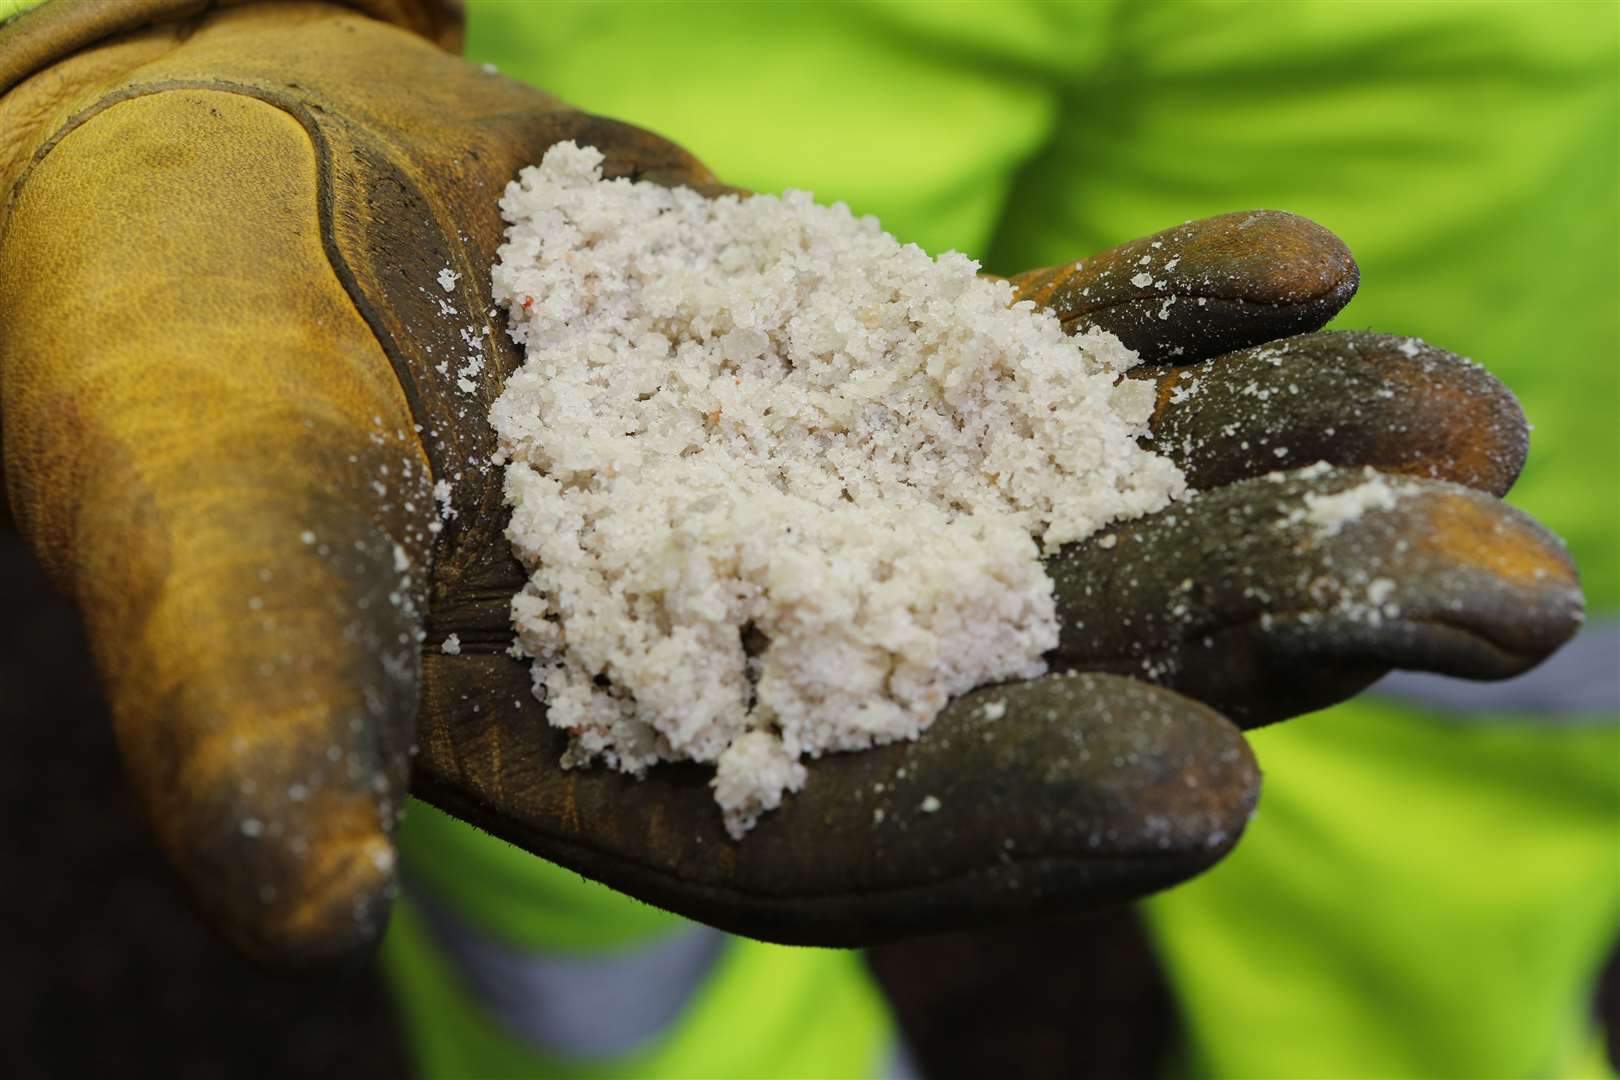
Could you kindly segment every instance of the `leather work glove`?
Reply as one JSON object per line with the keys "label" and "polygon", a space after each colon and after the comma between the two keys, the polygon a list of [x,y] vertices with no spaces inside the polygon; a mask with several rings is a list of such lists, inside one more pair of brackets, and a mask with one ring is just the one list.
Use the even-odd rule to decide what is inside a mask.
{"label": "leather work glove", "polygon": [[1152,362],[1133,375],[1159,382],[1152,445],[1180,463],[1201,495],[1068,548],[1051,559],[1064,631],[1048,677],[969,693],[946,708],[924,740],[814,761],[808,786],[734,844],[697,766],[658,766],[639,782],[612,771],[560,769],[565,740],[531,694],[528,663],[510,658],[509,601],[526,579],[502,533],[508,518],[486,410],[520,359],[492,305],[487,280],[503,230],[495,200],[515,173],[564,138],[602,149],[608,174],[724,190],[691,156],[649,133],[586,113],[452,56],[456,29],[413,0],[356,5],[135,0],[118,5],[48,3],[0,29],[0,383],[6,484],[18,527],[83,613],[128,770],[162,845],[216,921],[259,956],[294,962],[347,953],[381,934],[394,881],[391,831],[409,791],[528,850],[665,908],[761,939],[842,945],[1121,901],[1195,875],[1232,849],[1256,802],[1259,772],[1239,730],[1343,700],[1394,666],[1497,679],[1530,668],[1574,632],[1582,607],[1575,573],[1558,540],[1499,500],[1523,463],[1527,430],[1513,397],[1478,367],[1418,342],[1371,333],[1315,333],[1354,293],[1357,267],[1333,235],[1287,213],[1236,214],[1185,225],[1068,267],[1014,279],[1071,325],[1112,329]]}

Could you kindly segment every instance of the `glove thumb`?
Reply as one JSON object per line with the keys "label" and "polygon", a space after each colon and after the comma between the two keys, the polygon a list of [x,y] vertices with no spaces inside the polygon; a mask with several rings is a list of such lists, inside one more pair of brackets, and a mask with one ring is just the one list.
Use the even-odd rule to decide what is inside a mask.
{"label": "glove thumb", "polygon": [[129,775],[163,846],[208,911],[251,952],[283,962],[346,954],[381,933],[394,874],[390,832],[406,793],[408,755],[418,698],[419,643],[431,478],[408,408],[387,360],[322,253],[308,138],[284,116],[248,96],[193,90],[135,97],[71,130],[19,182],[0,251],[0,364],[8,493],[21,531],[83,613]]}

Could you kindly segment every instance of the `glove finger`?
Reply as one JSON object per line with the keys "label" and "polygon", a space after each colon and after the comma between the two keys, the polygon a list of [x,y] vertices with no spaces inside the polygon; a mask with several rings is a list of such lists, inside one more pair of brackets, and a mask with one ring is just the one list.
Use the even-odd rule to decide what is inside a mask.
{"label": "glove finger", "polygon": [[558,763],[567,743],[530,693],[528,667],[494,651],[475,653],[464,647],[458,656],[427,654],[422,745],[413,789],[426,800],[528,850],[651,903],[733,932],[785,943],[850,946],[1059,910],[1071,911],[1125,901],[1190,877],[1219,860],[1238,839],[1258,796],[1258,770],[1238,730],[1216,712],[1165,690],[1109,675],[1055,676],[977,691],[949,704],[921,740],[813,761],[805,788],[765,815],[741,843],[727,837],[708,783],[711,772],[693,765],[657,765],[640,781],[603,768],[563,770]]}
{"label": "glove finger", "polygon": [[[407,752],[417,699],[416,620],[410,599],[418,562],[341,493],[288,490],[284,481],[306,468],[295,461],[175,461],[195,483],[162,474],[138,448],[96,439],[95,455],[129,453],[132,468],[115,468],[81,491],[72,556],[52,560],[84,615],[128,774],[165,850],[213,918],[249,951],[272,960],[296,963],[346,952],[380,935],[392,886],[391,830],[407,784]],[[309,449],[324,453],[333,446],[311,432]],[[219,467],[244,466],[227,480]]]}
{"label": "glove finger", "polygon": [[1411,338],[1368,332],[1320,332],[1278,341],[1195,364],[1141,375],[1158,383],[1158,402],[1151,423],[1152,447],[1181,466],[1193,488],[1205,490],[1273,471],[1324,461],[1340,466],[1373,466],[1385,472],[1450,481],[1500,496],[1513,486],[1528,450],[1528,425],[1514,395],[1479,365]]}
{"label": "glove finger", "polygon": [[83,614],[132,784],[165,850],[215,920],[254,953],[292,962],[340,954],[380,934],[393,875],[389,832],[404,789],[417,694],[416,620],[427,535],[409,524],[431,485],[394,372],[328,264],[321,242],[308,137],[276,110],[244,95],[198,90],[128,99],[65,135],[17,189],[0,262],[0,289],[12,311],[0,340],[9,492],[23,533]]}
{"label": "glove finger", "polygon": [[1359,284],[1359,270],[1347,247],[1334,234],[1307,219],[1277,210],[1231,213],[1184,224],[1113,248],[1080,262],[1023,273],[1012,278],[1019,299],[1030,299],[1056,313],[1071,334],[1095,327],[1112,332],[1149,363],[1190,362],[1322,327],[1349,302]]}
{"label": "glove finger", "polygon": [[1232,484],[1067,548],[1046,563],[1055,580],[1062,637],[1052,661],[1060,668],[1131,673],[1209,703],[1245,726],[1259,725],[1327,706],[1353,695],[1392,668],[1409,668],[1479,679],[1505,678],[1529,669],[1563,644],[1582,622],[1582,597],[1575,570],[1559,540],[1527,516],[1498,500],[1457,485],[1320,466]]}

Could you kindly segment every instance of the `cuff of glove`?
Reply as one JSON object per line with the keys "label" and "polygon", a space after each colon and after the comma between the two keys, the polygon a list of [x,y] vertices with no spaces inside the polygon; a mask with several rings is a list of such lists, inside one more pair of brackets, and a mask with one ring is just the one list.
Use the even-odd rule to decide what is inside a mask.
{"label": "cuff of glove", "polygon": [[[0,96],[6,93],[29,76],[99,41],[160,23],[197,16],[213,8],[273,0],[120,0],[114,4],[97,0],[46,0],[0,24]],[[342,5],[416,33],[452,53],[460,51],[462,35],[462,0],[332,0]]]}

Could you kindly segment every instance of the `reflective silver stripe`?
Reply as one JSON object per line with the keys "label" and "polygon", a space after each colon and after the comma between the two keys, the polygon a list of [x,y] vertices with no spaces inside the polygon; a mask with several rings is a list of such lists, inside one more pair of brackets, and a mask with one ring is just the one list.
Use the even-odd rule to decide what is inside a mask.
{"label": "reflective silver stripe", "polygon": [[1569,643],[1542,664],[1520,676],[1500,682],[1477,682],[1418,672],[1394,672],[1378,682],[1367,692],[1382,698],[1433,709],[1450,719],[1488,723],[1519,722],[1526,718],[1547,726],[1613,725],[1620,714],[1620,620],[1610,618],[1585,626]]}
{"label": "reflective silver stripe", "polygon": [[541,1052],[578,1059],[613,1057],[633,1052],[670,1029],[714,966],[726,944],[726,934],[694,923],[655,941],[604,955],[582,956],[534,951],[505,944],[455,916],[423,888],[406,883],[403,890],[419,911],[430,936],[461,975],[484,1011],[513,1037]]}
{"label": "reflective silver stripe", "polygon": [[908,1046],[903,1040],[897,1038],[886,1048],[877,1077],[881,1080],[923,1080],[924,1075]]}

